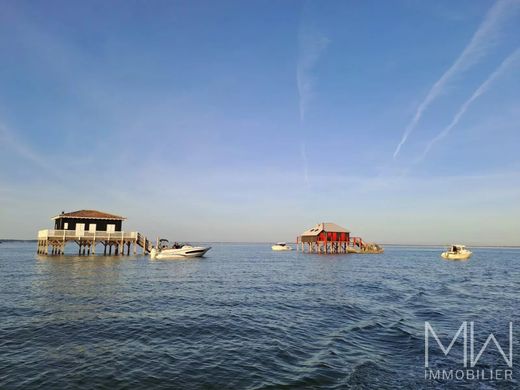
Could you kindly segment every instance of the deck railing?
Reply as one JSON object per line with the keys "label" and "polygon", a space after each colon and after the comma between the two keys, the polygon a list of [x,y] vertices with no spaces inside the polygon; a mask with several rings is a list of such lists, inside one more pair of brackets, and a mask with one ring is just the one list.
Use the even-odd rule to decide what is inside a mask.
{"label": "deck railing", "polygon": [[138,232],[128,232],[118,231],[114,232],[100,231],[91,232],[91,231],[62,230],[48,229],[38,231],[38,238],[41,239],[53,238],[72,239],[76,238],[95,239],[105,239],[109,240],[128,239],[137,239]]}

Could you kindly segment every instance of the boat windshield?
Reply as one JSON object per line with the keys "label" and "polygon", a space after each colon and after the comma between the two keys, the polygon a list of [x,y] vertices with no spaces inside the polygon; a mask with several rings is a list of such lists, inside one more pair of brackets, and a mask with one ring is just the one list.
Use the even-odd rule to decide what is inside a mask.
{"label": "boat windshield", "polygon": [[451,251],[455,253],[460,252],[466,250],[465,246],[461,245],[454,245],[451,247]]}
{"label": "boat windshield", "polygon": [[277,245],[282,246],[286,246],[286,243],[284,242],[280,242],[278,243],[277,244]]}
{"label": "boat windshield", "polygon": [[158,244],[158,248],[161,249],[168,248],[169,244],[169,241],[166,239],[159,239]]}

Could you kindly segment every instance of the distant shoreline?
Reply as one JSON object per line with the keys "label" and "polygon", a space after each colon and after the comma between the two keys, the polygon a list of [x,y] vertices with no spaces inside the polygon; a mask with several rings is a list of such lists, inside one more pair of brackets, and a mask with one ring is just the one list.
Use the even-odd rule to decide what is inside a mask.
{"label": "distant shoreline", "polygon": [[[445,247],[451,245],[449,244],[379,244],[383,246],[408,247]],[[491,248],[514,249],[520,249],[520,245],[494,245],[478,244],[474,245],[470,244],[465,245],[468,247],[475,248]]]}
{"label": "distant shoreline", "polygon": [[[444,248],[450,244],[405,244],[387,243],[383,243],[379,245],[386,247],[402,247],[435,248],[440,247]],[[187,240],[181,240],[179,241],[195,242],[193,243],[202,242],[212,244],[240,244],[244,245],[251,244],[261,244],[270,245],[274,242],[247,242],[225,241],[209,241]],[[482,244],[472,245],[468,244],[467,247],[478,248],[487,248],[516,249],[520,249],[520,245],[490,245]],[[37,242],[37,239],[5,239],[1,238],[0,242]],[[287,243],[295,244],[292,242],[287,240]]]}

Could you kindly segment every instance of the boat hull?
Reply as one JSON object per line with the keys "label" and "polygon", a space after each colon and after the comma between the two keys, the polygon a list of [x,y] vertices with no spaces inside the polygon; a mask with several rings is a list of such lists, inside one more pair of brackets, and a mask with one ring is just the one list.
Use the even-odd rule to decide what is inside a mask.
{"label": "boat hull", "polygon": [[289,251],[293,250],[293,248],[289,246],[285,245],[286,246],[277,245],[273,245],[272,248],[273,251]]}
{"label": "boat hull", "polygon": [[473,253],[468,251],[467,253],[455,253],[443,252],[441,255],[442,258],[449,260],[466,260],[470,258],[472,254]]}
{"label": "boat hull", "polygon": [[190,247],[188,248],[184,247],[179,249],[164,249],[160,251],[153,249],[150,255],[152,259],[173,259],[192,258],[201,257],[205,255],[205,253],[211,249],[211,247]]}

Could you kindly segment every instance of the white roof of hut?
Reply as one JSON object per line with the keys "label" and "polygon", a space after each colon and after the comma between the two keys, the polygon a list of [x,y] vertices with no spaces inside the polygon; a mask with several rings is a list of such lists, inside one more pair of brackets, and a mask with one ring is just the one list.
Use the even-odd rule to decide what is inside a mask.
{"label": "white roof of hut", "polygon": [[318,224],[314,227],[302,233],[302,236],[315,236],[319,235],[322,231],[331,232],[351,233],[350,232],[350,231],[334,223],[330,222],[325,222]]}

